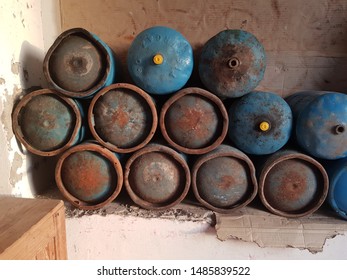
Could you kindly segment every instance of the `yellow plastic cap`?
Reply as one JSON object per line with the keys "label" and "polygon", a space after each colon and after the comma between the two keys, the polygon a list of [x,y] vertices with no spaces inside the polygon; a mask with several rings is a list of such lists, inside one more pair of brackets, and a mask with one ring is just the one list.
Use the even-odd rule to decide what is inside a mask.
{"label": "yellow plastic cap", "polygon": [[264,121],[260,123],[259,127],[261,131],[265,131],[264,132],[269,130],[270,128],[270,124],[268,122]]}
{"label": "yellow plastic cap", "polygon": [[154,64],[159,65],[163,63],[164,59],[162,55],[160,54],[156,54],[153,58],[153,60]]}

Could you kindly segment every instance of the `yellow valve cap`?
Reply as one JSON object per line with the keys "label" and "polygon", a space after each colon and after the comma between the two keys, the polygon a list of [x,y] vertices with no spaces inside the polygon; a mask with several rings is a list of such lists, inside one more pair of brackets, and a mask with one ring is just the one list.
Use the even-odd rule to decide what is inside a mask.
{"label": "yellow valve cap", "polygon": [[153,60],[154,64],[159,65],[163,63],[164,59],[162,55],[160,54],[156,54],[153,58]]}
{"label": "yellow valve cap", "polygon": [[269,130],[270,128],[270,124],[268,122],[264,121],[262,122],[261,122],[259,126],[260,130],[265,132]]}

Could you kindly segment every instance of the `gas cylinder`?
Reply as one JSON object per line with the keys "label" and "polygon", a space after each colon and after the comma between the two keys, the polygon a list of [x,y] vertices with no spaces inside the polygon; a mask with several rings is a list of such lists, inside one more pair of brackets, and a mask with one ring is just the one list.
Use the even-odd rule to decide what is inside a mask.
{"label": "gas cylinder", "polygon": [[292,150],[281,150],[268,157],[265,162],[260,168],[258,184],[259,184],[259,196],[264,206],[273,213],[282,216],[292,218],[306,216],[313,213],[322,205],[326,198],[329,187],[329,181],[328,176],[323,166],[317,161],[308,155]]}
{"label": "gas cylinder", "polygon": [[148,93],[158,95],[169,94],[179,90],[184,86],[192,74],[193,66],[193,53],[192,48],[188,41],[184,38],[182,34],[172,28],[161,26],[155,26],[145,30],[136,36],[128,51],[127,62],[129,73],[134,83]]}
{"label": "gas cylinder", "polygon": [[330,185],[327,200],[333,210],[341,217],[347,221],[347,158],[343,158],[335,161],[331,161],[326,167],[327,173],[328,171]]}
{"label": "gas cylinder", "polygon": [[123,83],[117,83],[109,86],[99,91],[92,100],[89,107],[88,118],[89,127],[93,136],[99,143],[113,151],[120,153],[128,153],[136,151],[146,145],[152,138],[156,130],[158,121],[157,113],[155,104],[152,98],[146,92],[134,85]]}
{"label": "gas cylinder", "polygon": [[236,30],[228,29],[220,32],[208,40],[203,47],[199,62],[199,75],[203,83],[208,90],[222,98],[233,98],[242,96],[255,89],[263,78],[266,66],[266,57],[264,49],[262,45],[254,35],[244,30]]}
{"label": "gas cylinder", "polygon": [[258,187],[255,168],[248,156],[239,150],[230,146],[222,144],[212,151],[198,157],[193,166],[191,171],[192,187],[195,196],[198,201],[207,208],[220,213],[228,213],[241,208],[247,205],[253,200],[257,193]]}
{"label": "gas cylinder", "polygon": [[49,85],[59,92],[65,95],[76,98],[89,98],[95,94],[98,90],[115,82],[116,74],[116,61],[115,56],[111,48],[96,35],[82,28],[74,28],[65,31],[59,35],[53,44],[49,49],[44,59],[43,66],[44,73]]}
{"label": "gas cylinder", "polygon": [[55,172],[55,179],[58,187],[63,196],[73,205],[78,208],[88,210],[98,209],[112,202],[117,197],[121,190],[123,182],[123,174],[122,167],[118,159],[117,155],[113,153],[104,147],[91,141],[74,146],[63,153],[58,160]]}
{"label": "gas cylinder", "polygon": [[347,157],[347,95],[342,93],[323,91],[302,91],[289,96],[286,100],[291,107],[294,115],[295,125],[295,134],[298,144],[310,155],[318,158],[332,160]]}
{"label": "gas cylinder", "polygon": [[228,127],[228,114],[221,100],[213,94],[203,89],[194,87],[189,87],[181,90],[170,97],[163,106],[161,110],[159,122],[162,134],[166,141],[173,147],[182,152],[189,154],[201,154],[206,153],[212,150],[222,143],[227,133]]}
{"label": "gas cylinder", "polygon": [[236,147],[249,154],[260,155],[264,155],[274,153],[286,144],[290,137],[292,129],[292,113],[290,108],[283,98],[273,93],[257,91],[253,91],[234,102],[229,109],[229,125],[228,136],[234,143]]}
{"label": "gas cylinder", "polygon": [[151,143],[134,153],[127,161],[125,165],[124,180],[126,189],[131,199],[138,205],[144,208],[161,210],[170,208],[181,202],[184,199],[188,192],[191,180],[189,168],[184,157],[174,150],[164,145]]}
{"label": "gas cylinder", "polygon": [[30,93],[24,96],[15,107],[12,117],[12,125],[14,133],[19,141],[24,145],[26,149],[32,153],[42,156],[53,156],[58,154],[70,147],[82,141],[85,131],[83,124],[83,112],[79,103],[73,99],[59,95],[50,89],[42,89]]}

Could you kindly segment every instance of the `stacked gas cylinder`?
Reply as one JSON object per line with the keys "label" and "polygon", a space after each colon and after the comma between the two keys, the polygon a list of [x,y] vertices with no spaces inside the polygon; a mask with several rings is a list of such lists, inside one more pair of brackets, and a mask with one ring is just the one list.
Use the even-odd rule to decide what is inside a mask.
{"label": "stacked gas cylinder", "polygon": [[344,93],[311,91],[295,93],[285,100],[275,93],[255,91],[265,73],[266,55],[262,45],[252,33],[241,30],[225,30],[215,35],[206,42],[196,63],[200,81],[196,83],[191,79],[194,64],[192,47],[182,34],[168,27],[157,26],[145,30],[136,36],[128,51],[127,66],[132,83],[123,83],[120,77],[120,66],[113,51],[97,36],[82,28],[69,29],[60,35],[46,54],[43,67],[50,88],[35,91],[24,96],[13,111],[13,127],[16,137],[30,152],[42,156],[59,156],[54,176],[58,187],[67,200],[76,207],[83,209],[98,209],[116,199],[123,187],[135,204],[147,209],[167,209],[181,202],[190,190],[199,204],[216,212],[229,213],[248,205],[257,195],[268,210],[278,215],[289,217],[298,217],[311,214],[322,206],[327,197],[333,209],[342,217],[347,218],[347,97]]}

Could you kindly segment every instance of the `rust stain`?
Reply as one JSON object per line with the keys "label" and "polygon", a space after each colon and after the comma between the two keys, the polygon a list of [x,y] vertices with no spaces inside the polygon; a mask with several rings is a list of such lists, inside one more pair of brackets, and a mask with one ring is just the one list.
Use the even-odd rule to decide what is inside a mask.
{"label": "rust stain", "polygon": [[131,41],[133,41],[135,37],[134,35],[126,35],[128,36],[123,36],[124,39]]}
{"label": "rust stain", "polygon": [[289,171],[288,171],[281,181],[281,185],[279,189],[279,197],[284,200],[295,201],[300,199],[301,197],[305,192],[308,184],[305,177],[300,174],[299,172]]}
{"label": "rust stain", "polygon": [[102,187],[109,183],[110,177],[101,170],[102,168],[98,162],[92,159],[87,159],[83,153],[76,153],[71,157],[67,158],[65,162],[62,167],[62,177],[65,184],[69,190],[75,192],[79,193],[83,193],[83,196],[92,196],[99,193]]}
{"label": "rust stain", "polygon": [[[263,67],[254,68],[253,66],[255,58],[252,49],[248,47],[241,45],[239,46],[230,44],[225,46],[219,51],[219,55],[211,60],[206,60],[202,63],[211,65],[211,72],[218,80],[218,88],[220,88],[219,92],[227,92],[233,89],[244,88],[242,87],[248,86],[249,80],[249,76],[253,75],[257,76]],[[236,58],[239,62],[237,67],[229,67],[229,62],[231,58]],[[258,71],[254,70],[257,69]]]}
{"label": "rust stain", "polygon": [[128,112],[121,107],[119,109],[115,111],[112,117],[113,122],[117,124],[121,129],[123,129],[128,125],[129,121],[129,116]]}
{"label": "rust stain", "polygon": [[219,123],[218,118],[218,114],[214,106],[203,98],[194,96],[185,96],[174,103],[168,111],[168,120],[167,125],[168,131],[173,139],[180,145],[189,148],[197,148],[203,146],[205,146],[216,138],[216,133],[218,133],[218,127]]}
{"label": "rust stain", "polygon": [[277,0],[272,0],[271,3],[272,8],[274,11],[278,19],[281,15],[281,12],[279,8],[279,5]]}
{"label": "rust stain", "polygon": [[222,177],[218,185],[218,188],[223,189],[227,189],[234,186],[236,182],[235,178],[233,177],[235,176],[226,175]]}

